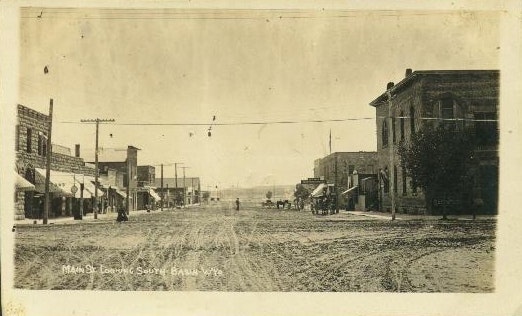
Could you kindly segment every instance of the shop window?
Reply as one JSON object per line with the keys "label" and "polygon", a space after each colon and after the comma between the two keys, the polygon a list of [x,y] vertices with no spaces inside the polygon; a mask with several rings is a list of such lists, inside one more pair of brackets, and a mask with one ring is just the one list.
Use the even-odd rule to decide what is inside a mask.
{"label": "shop window", "polygon": [[412,195],[416,196],[417,194],[417,186],[416,186],[413,184],[414,180],[412,179],[411,183]]}
{"label": "shop window", "polygon": [[497,114],[494,112],[480,112],[474,113],[475,125],[475,135],[479,146],[493,146],[498,144],[498,127]]}
{"label": "shop window", "polygon": [[406,171],[405,167],[402,167],[401,174],[402,172],[402,193],[403,195],[407,195],[407,192]]}
{"label": "shop window", "polygon": [[381,184],[382,182],[381,186],[383,189],[384,193],[388,193],[389,191],[388,171],[387,167],[386,166],[384,169],[380,169],[379,172],[379,177]]}

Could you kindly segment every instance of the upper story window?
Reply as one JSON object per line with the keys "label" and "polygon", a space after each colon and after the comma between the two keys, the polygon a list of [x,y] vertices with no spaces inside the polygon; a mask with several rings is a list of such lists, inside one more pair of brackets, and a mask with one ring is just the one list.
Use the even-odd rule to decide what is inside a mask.
{"label": "upper story window", "polygon": [[19,144],[20,130],[20,126],[18,125],[16,125],[15,136],[15,151],[19,151]]}
{"label": "upper story window", "polygon": [[47,152],[47,138],[43,134],[39,132],[38,135],[38,155],[43,156],[45,157]]}
{"label": "upper story window", "polygon": [[385,148],[388,146],[388,128],[386,120],[386,118],[384,118],[382,124],[382,143],[382,147]]}
{"label": "upper story window", "polygon": [[456,109],[456,104],[453,98],[449,96],[444,96],[439,102],[439,116],[442,120],[442,125],[451,130],[455,130],[457,125],[455,119],[457,118]]}
{"label": "upper story window", "polygon": [[27,134],[26,149],[27,153],[31,153],[32,151],[32,130],[31,128],[27,128]]}

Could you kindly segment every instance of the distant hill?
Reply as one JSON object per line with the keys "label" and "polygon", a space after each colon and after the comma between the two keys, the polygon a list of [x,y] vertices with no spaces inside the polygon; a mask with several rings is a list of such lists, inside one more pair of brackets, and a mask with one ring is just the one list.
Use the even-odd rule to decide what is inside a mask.
{"label": "distant hill", "polygon": [[277,185],[275,186],[259,186],[248,188],[231,188],[220,190],[219,194],[221,199],[225,201],[228,200],[234,200],[238,198],[243,201],[260,201],[266,200],[266,195],[269,190],[273,193],[271,200],[286,200],[284,199],[292,200],[294,199],[293,195],[295,187],[295,185]]}

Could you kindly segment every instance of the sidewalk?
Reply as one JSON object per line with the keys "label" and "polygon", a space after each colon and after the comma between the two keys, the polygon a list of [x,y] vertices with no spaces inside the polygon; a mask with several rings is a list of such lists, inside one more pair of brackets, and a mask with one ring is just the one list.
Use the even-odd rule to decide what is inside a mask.
{"label": "sidewalk", "polygon": [[[95,221],[93,213],[89,213],[84,215],[82,220],[75,220],[73,216],[70,217],[48,218],[48,224],[73,224],[91,222],[93,223],[99,220],[116,220],[117,216],[117,212],[111,212],[109,213],[101,213],[97,214],[97,218]],[[27,218],[22,220],[15,220],[14,223],[16,225],[32,225],[36,224],[39,225],[43,224],[43,219],[29,219]],[[135,211],[131,211],[128,218],[132,218],[134,216],[147,213],[147,210],[139,210]],[[150,214],[157,212],[161,212],[159,210],[150,211]],[[168,210],[167,208],[163,210]]]}
{"label": "sidewalk", "polygon": [[[391,213],[386,212],[368,211],[345,211],[346,213],[359,216],[364,216],[377,219],[384,220],[391,220]],[[396,213],[396,220],[440,220],[442,217],[442,215],[416,215],[412,214]],[[473,221],[472,215],[448,215],[447,217],[449,221],[453,220],[466,221],[466,220]],[[477,215],[475,220],[496,220],[497,216],[495,215]]]}

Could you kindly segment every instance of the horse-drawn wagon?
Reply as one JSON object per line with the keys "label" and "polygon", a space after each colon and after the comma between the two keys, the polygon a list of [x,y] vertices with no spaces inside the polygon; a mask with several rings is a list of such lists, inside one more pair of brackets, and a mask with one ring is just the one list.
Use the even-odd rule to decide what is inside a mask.
{"label": "horse-drawn wagon", "polygon": [[334,214],[336,211],[336,199],[334,186],[330,184],[321,184],[312,192],[311,197],[312,200],[311,205],[312,214],[319,215],[319,214],[323,215]]}

